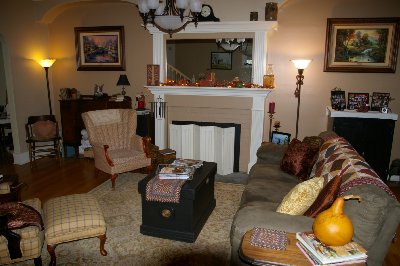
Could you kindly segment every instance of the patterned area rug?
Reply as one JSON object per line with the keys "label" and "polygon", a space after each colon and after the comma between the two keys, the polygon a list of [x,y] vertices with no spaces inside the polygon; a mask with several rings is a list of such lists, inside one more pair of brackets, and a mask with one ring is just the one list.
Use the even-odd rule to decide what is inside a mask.
{"label": "patterned area rug", "polygon": [[[57,265],[229,265],[230,253],[230,244],[229,237],[232,220],[239,204],[244,185],[216,182],[215,187],[216,206],[198,237],[195,243],[188,243],[147,236],[140,234],[141,214],[141,198],[136,184],[146,175],[128,173],[118,176],[115,192],[111,190],[111,182],[107,181],[89,192],[97,198],[103,211],[107,226],[107,239],[105,247],[109,255],[102,257],[99,251],[99,239],[95,238],[60,244],[56,249]],[[49,258],[45,243],[42,254],[43,265],[48,265]],[[32,265],[32,261],[22,265]]]}

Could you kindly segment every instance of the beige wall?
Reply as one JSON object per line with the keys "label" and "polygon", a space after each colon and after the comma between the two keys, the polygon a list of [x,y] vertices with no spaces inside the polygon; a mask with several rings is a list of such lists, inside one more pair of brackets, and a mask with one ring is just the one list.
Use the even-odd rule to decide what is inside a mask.
{"label": "beige wall", "polygon": [[[5,58],[8,75],[7,85],[13,91],[11,96],[15,109],[12,114],[16,153],[26,151],[24,125],[28,115],[48,113],[44,73],[40,66],[33,60],[49,56],[56,57],[58,61],[50,71],[54,109],[58,111],[57,99],[60,87],[76,87],[84,93],[91,93],[95,83],[104,85],[109,94],[121,91],[115,85],[119,72],[76,72],[73,27],[78,26],[125,25],[126,40],[127,74],[133,86],[128,89],[128,94],[133,97],[145,82],[145,65],[152,60],[151,36],[140,27],[140,18],[135,7],[128,4],[109,3],[89,1],[84,5],[73,5],[63,10],[58,7],[48,12],[49,7],[54,7],[61,3],[73,2],[64,0],[44,1],[18,0],[2,1],[0,12],[0,40],[4,40],[9,60]],[[308,57],[314,60],[305,72],[300,119],[300,138],[309,135],[314,135],[326,129],[325,107],[329,104],[330,91],[335,87],[340,87],[346,91],[369,92],[389,92],[396,100],[390,104],[393,112],[400,113],[400,92],[398,88],[400,81],[399,62],[396,74],[362,73],[343,73],[323,72],[326,20],[330,17],[380,17],[400,16],[399,0],[387,0],[378,2],[370,0],[354,0],[350,1],[340,0],[289,0],[280,7],[278,18],[278,30],[269,33],[268,62],[274,64],[277,89],[269,96],[266,107],[269,101],[276,101],[276,112],[275,118],[281,121],[282,131],[294,134],[297,102],[294,96],[296,70],[288,60],[295,58]],[[207,0],[214,8],[215,15],[225,21],[249,20],[249,11],[258,11],[260,20],[264,15],[264,8],[266,1],[256,0],[251,1],[233,0]],[[392,156],[400,158],[400,128],[397,121]],[[46,19],[50,24],[41,24],[36,21],[43,18],[43,14],[47,14]],[[268,123],[265,123],[265,133],[269,130]]]}
{"label": "beige wall", "polygon": [[49,46],[47,26],[39,23],[35,23],[34,12],[33,13],[35,2],[28,0],[12,1],[2,1],[0,12],[0,38],[5,55],[4,57],[6,73],[6,81],[10,105],[10,110],[12,122],[12,131],[14,138],[14,143],[15,153],[19,153],[27,150],[25,142],[25,132],[24,125],[29,115],[47,114],[49,112],[48,107],[45,72],[35,60],[49,56]]}
{"label": "beige wall", "polygon": [[[95,5],[84,5],[70,8],[55,18],[53,22],[49,25],[49,30],[51,53],[57,61],[52,69],[54,81],[53,83],[55,108],[59,114],[59,92],[60,88],[77,88],[82,94],[89,95],[94,94],[94,84],[104,84],[103,91],[111,95],[121,92],[121,87],[116,85],[120,74],[126,73],[131,85],[125,88],[127,95],[133,98],[133,105],[135,95],[141,92],[146,81],[146,65],[152,63],[152,44],[151,35],[141,27],[141,19],[137,14],[137,9],[133,4],[125,3],[98,3]],[[110,26],[120,26],[124,26],[125,38],[125,49],[126,71],[77,71],[74,28],[75,27]]]}

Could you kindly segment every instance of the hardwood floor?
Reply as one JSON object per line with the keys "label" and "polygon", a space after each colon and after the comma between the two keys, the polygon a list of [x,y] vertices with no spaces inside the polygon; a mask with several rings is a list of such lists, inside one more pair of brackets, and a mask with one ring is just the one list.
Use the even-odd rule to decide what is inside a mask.
{"label": "hardwood floor", "polygon": [[[94,174],[94,162],[90,159],[86,159],[62,158],[59,164],[55,159],[43,158],[36,163],[32,168],[27,164],[21,166],[17,165],[0,164],[0,173],[10,173],[18,174],[20,181],[27,185],[22,189],[21,196],[22,200],[35,197],[40,199],[42,203],[53,197],[78,193],[85,193],[104,182],[109,178],[106,174],[102,173],[96,178]],[[400,225],[397,231],[397,239],[391,246],[385,259],[384,266],[400,266]],[[392,182],[388,185],[400,201],[400,183]],[[118,187],[118,178],[117,180],[117,189]]]}

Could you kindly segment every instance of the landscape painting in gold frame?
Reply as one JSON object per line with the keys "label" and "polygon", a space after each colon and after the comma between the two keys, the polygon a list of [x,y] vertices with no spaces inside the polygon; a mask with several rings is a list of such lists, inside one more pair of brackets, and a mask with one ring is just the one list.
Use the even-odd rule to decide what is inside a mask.
{"label": "landscape painting in gold frame", "polygon": [[364,72],[377,73],[382,72],[395,73],[399,42],[399,32],[400,18],[396,17],[394,18],[389,17],[385,18],[328,18],[327,21],[324,72],[356,72],[360,73]]}
{"label": "landscape painting in gold frame", "polygon": [[77,63],[77,71],[118,71],[125,70],[124,41],[124,26],[101,26],[99,27],[76,27],[75,30],[76,57]]}

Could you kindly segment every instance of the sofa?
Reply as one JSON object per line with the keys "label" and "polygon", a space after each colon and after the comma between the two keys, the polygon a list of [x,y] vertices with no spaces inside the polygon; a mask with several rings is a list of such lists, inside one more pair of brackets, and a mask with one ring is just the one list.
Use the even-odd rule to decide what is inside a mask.
{"label": "sofa", "polygon": [[310,212],[310,208],[318,206],[317,199],[326,201],[331,195],[323,195],[324,191],[335,180],[339,180],[334,196],[319,212],[329,207],[337,196],[351,195],[360,196],[362,201],[350,200],[345,202],[344,211],[353,223],[354,231],[353,239],[367,249],[368,258],[367,265],[382,265],[389,247],[393,240],[400,221],[400,204],[387,186],[376,174],[365,161],[346,140],[331,132],[323,132],[315,138],[320,139],[320,143],[313,158],[307,178],[301,178],[288,172],[287,169],[282,170],[283,162],[288,155],[292,142],[288,145],[281,145],[269,143],[262,143],[257,152],[257,162],[250,170],[248,182],[242,195],[240,206],[233,219],[230,236],[231,246],[231,265],[246,265],[239,257],[238,252],[243,235],[249,230],[255,227],[274,229],[289,232],[308,231],[312,230],[312,225],[316,215],[314,211],[313,216],[301,214],[293,215],[276,211],[282,206],[287,194],[302,183],[317,177],[323,177],[323,187],[314,201],[305,213]]}

